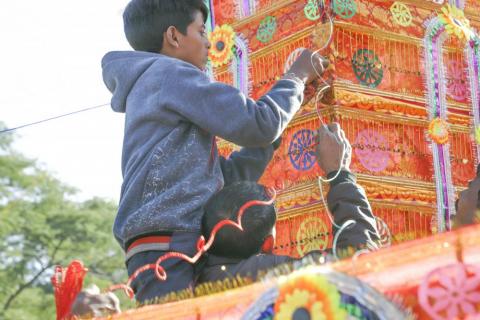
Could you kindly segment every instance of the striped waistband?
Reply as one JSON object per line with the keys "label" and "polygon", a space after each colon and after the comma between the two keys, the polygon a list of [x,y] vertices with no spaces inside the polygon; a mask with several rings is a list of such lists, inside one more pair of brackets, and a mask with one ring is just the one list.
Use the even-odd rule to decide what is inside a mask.
{"label": "striped waistband", "polygon": [[149,237],[144,237],[136,240],[130,244],[126,252],[125,260],[127,261],[134,255],[141,252],[150,251],[168,251],[170,248],[170,244],[172,237],[170,236],[147,236]]}

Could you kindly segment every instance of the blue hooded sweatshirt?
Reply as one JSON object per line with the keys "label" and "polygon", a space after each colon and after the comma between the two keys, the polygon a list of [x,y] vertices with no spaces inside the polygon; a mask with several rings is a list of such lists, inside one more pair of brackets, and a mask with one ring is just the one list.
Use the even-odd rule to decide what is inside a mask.
{"label": "blue hooded sweatshirt", "polygon": [[[268,93],[257,101],[250,99],[237,89],[224,83],[212,82],[206,74],[189,63],[160,54],[132,51],[108,53],[102,60],[104,82],[113,95],[111,105],[114,111],[126,114],[122,159],[123,181],[118,213],[114,225],[114,234],[124,249],[132,239],[162,232],[199,232],[205,203],[226,184],[241,180],[258,181],[273,154],[272,142],[279,138],[300,106],[303,99],[304,84],[299,80],[279,80]],[[227,159],[218,156],[215,140],[217,136],[244,147]]]}

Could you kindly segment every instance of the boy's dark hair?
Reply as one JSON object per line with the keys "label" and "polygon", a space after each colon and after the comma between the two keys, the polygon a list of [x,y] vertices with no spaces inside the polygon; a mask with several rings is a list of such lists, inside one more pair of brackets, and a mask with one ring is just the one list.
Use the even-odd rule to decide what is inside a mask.
{"label": "boy's dark hair", "polygon": [[164,34],[170,26],[175,26],[182,34],[186,34],[188,26],[193,22],[195,13],[199,10],[203,15],[206,22],[208,15],[208,9],[203,0],[132,0],[127,6],[123,14],[124,26],[124,31],[127,39],[134,50],[158,53],[162,50]]}
{"label": "boy's dark hair", "polygon": [[[234,258],[247,258],[260,252],[263,243],[266,237],[270,235],[276,221],[276,210],[274,204],[266,206],[254,205],[247,209],[242,216],[242,221],[243,231],[231,226],[225,226],[217,233],[214,243],[208,252],[220,256]],[[239,209],[248,201],[255,200],[267,201],[271,199],[266,193],[263,186],[253,182],[244,181],[235,183],[223,189],[219,192],[208,202],[204,208],[205,213],[202,219],[202,233],[207,241],[213,229],[216,224],[221,221],[227,219],[237,222]]]}

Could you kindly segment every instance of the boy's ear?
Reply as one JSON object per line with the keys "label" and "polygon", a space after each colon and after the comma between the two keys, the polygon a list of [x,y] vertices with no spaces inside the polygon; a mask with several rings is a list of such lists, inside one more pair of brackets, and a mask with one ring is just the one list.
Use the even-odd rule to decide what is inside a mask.
{"label": "boy's ear", "polygon": [[261,250],[262,253],[269,254],[273,253],[274,243],[275,240],[274,239],[273,235],[270,235],[266,237],[262,245]]}
{"label": "boy's ear", "polygon": [[166,31],[165,34],[165,38],[168,44],[173,47],[178,48],[179,46],[178,37],[177,32],[178,34],[178,30],[174,26],[170,26]]}

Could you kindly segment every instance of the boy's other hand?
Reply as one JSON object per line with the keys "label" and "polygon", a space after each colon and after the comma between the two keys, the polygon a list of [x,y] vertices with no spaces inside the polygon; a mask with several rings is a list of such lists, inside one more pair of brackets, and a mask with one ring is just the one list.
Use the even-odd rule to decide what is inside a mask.
{"label": "boy's other hand", "polygon": [[309,84],[319,77],[329,65],[329,61],[317,53],[313,53],[311,50],[305,49],[300,55],[287,72],[287,75],[291,75],[296,77],[302,80],[305,84]]}
{"label": "boy's other hand", "polygon": [[121,312],[119,299],[112,293],[100,293],[100,289],[94,285],[87,289],[80,292],[77,296],[72,306],[71,314],[79,318],[86,318],[107,316]]}
{"label": "boy's other hand", "polygon": [[476,214],[479,207],[480,180],[478,176],[475,179],[469,182],[468,188],[460,192],[457,206],[457,212],[454,218],[455,227],[459,227],[475,223]]}
{"label": "boy's other hand", "polygon": [[[350,170],[351,156],[351,147],[349,141],[346,139],[345,134],[338,123],[333,123],[321,126],[318,131],[318,138],[317,140],[318,144],[316,150],[318,162],[321,169],[327,174],[334,172],[341,168],[341,170]],[[341,157],[344,152],[344,158]]]}

